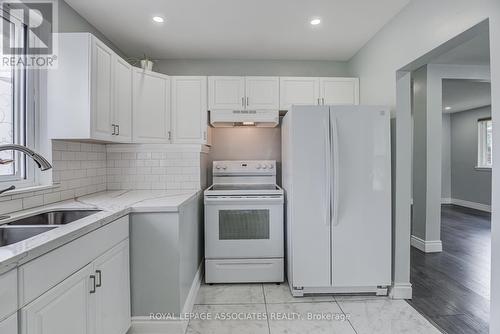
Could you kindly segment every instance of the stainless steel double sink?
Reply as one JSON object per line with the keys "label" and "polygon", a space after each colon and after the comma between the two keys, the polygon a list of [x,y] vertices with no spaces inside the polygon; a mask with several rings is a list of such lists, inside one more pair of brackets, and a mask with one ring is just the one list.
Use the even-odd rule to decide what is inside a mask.
{"label": "stainless steel double sink", "polygon": [[96,209],[85,209],[83,210],[59,210],[49,211],[26,217],[1,225],[0,226],[0,247],[16,243],[20,241],[25,240],[34,236],[59,227],[96,213],[100,211]]}

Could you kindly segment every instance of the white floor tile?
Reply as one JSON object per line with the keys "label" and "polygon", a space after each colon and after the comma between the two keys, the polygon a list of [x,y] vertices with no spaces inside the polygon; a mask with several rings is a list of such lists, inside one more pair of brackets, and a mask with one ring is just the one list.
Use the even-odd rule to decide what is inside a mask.
{"label": "white floor tile", "polygon": [[203,284],[200,288],[196,302],[196,304],[253,304],[255,303],[264,304],[264,296],[262,286],[262,284],[215,284],[213,285]]}
{"label": "white floor tile", "polygon": [[[268,323],[266,319],[266,309],[264,304],[248,304],[246,305],[195,305],[193,313],[200,316],[210,316],[212,319],[192,319],[189,323],[186,334],[268,334],[269,330]],[[225,317],[230,320],[222,320]]]}
{"label": "white floor tile", "polygon": [[[324,302],[322,303],[300,303],[278,304],[268,304],[267,306],[270,329],[271,334],[278,334],[282,333],[291,334],[320,334],[324,333],[333,334],[355,334],[355,332],[347,320],[343,319],[343,314],[336,302]],[[310,318],[310,315],[332,317],[329,319],[318,320]],[[286,315],[286,319],[282,318]]]}
{"label": "white floor tile", "polygon": [[270,304],[275,303],[295,303],[316,302],[327,301],[331,302],[335,300],[332,296],[317,296],[293,297],[290,291],[289,284],[286,282],[279,285],[273,284],[264,284],[264,290],[266,301],[266,303]]}
{"label": "white floor tile", "polygon": [[406,302],[402,300],[396,300],[386,299],[384,300],[344,301],[338,302],[343,311],[348,316],[351,323],[358,334],[427,334],[440,333],[436,328]]}

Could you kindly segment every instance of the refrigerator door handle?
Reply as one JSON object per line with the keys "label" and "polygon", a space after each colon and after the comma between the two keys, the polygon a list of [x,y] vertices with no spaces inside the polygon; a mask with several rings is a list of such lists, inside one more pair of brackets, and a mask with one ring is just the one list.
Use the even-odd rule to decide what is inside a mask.
{"label": "refrigerator door handle", "polygon": [[324,195],[325,204],[324,208],[325,220],[326,225],[330,226],[331,222],[331,186],[330,188],[331,180],[330,182],[331,176],[331,170],[330,149],[331,145],[330,140],[330,120],[328,119],[324,124],[324,133],[325,133],[324,137],[325,143],[324,141],[325,149],[325,170],[326,174],[325,191],[325,197]]}
{"label": "refrigerator door handle", "polygon": [[332,211],[331,218],[331,222],[332,226],[338,226],[339,224],[338,213],[339,215],[339,204],[340,200],[339,191],[339,183],[340,179],[339,174],[339,156],[338,129],[337,122],[335,116],[330,115],[331,119],[332,139],[332,145],[331,145],[333,153],[331,156],[333,157],[333,177],[329,179],[331,189],[333,189],[333,194],[330,199],[331,200],[330,205]]}

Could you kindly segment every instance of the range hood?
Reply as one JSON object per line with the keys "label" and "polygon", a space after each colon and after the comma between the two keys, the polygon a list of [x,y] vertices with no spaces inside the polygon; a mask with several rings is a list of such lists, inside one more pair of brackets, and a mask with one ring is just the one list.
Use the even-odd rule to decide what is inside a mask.
{"label": "range hood", "polygon": [[279,110],[212,110],[210,113],[210,122],[213,127],[225,127],[244,126],[267,127],[275,127],[279,125]]}

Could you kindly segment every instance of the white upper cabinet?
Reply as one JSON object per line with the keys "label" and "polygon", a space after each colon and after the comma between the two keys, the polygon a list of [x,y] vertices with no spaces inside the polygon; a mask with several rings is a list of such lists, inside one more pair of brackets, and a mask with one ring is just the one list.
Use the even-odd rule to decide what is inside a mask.
{"label": "white upper cabinet", "polygon": [[113,62],[114,66],[114,98],[112,126],[115,139],[121,142],[131,142],[132,138],[132,66],[127,62],[116,55]]}
{"label": "white upper cabinet", "polygon": [[279,110],[279,77],[266,77],[262,76],[246,77],[230,76],[228,77],[208,77],[209,110],[242,110],[246,109],[253,110]]}
{"label": "white upper cabinet", "polygon": [[247,109],[256,110],[279,110],[279,77],[256,77],[245,77],[245,93],[246,99],[245,104]]}
{"label": "white upper cabinet", "polygon": [[135,67],[133,70],[133,141],[137,143],[166,143],[170,142],[170,112],[169,103],[170,81],[168,76],[158,73],[143,70]]}
{"label": "white upper cabinet", "polygon": [[321,104],[327,105],[344,104],[348,104],[355,105],[359,104],[359,79],[355,78],[326,77],[325,77],[320,78],[320,88]]}
{"label": "white upper cabinet", "polygon": [[171,78],[171,101],[172,123],[172,137],[174,143],[209,144],[208,140],[207,97],[207,77],[201,76],[175,76]]}
{"label": "white upper cabinet", "polygon": [[280,110],[288,110],[293,105],[324,105],[347,104],[359,104],[359,78],[325,77],[320,78],[314,77],[280,77]]}
{"label": "white upper cabinet", "polygon": [[293,105],[315,105],[319,104],[319,78],[311,77],[280,77],[280,110],[288,110]]}
{"label": "white upper cabinet", "polygon": [[[89,33],[62,33],[58,35],[59,47],[58,67],[47,71],[48,79],[47,97],[48,113],[48,134],[51,139],[86,139],[113,142],[128,141],[130,136],[131,104],[130,94],[131,90],[131,67],[107,46]],[[120,126],[120,135],[117,134]]]}
{"label": "white upper cabinet", "polygon": [[113,51],[103,43],[93,37],[92,46],[92,59],[91,63],[92,79],[92,110],[91,115],[92,121],[91,134],[92,138],[106,140],[112,140],[112,134],[113,102]]}
{"label": "white upper cabinet", "polygon": [[209,106],[209,110],[239,110],[245,108],[245,81],[244,77],[230,76],[213,76],[208,78]]}

